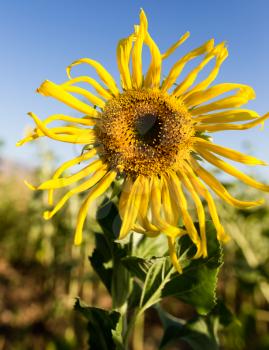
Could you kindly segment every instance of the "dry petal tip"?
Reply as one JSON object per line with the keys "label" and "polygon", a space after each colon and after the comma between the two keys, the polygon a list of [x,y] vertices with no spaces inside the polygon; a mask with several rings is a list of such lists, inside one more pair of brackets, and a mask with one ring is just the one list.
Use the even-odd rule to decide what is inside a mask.
{"label": "dry petal tip", "polygon": [[43,217],[45,220],[49,220],[52,216],[52,215],[50,211],[46,211],[43,213]]}
{"label": "dry petal tip", "polygon": [[30,189],[34,191],[35,190],[37,190],[37,187],[31,184],[26,180],[24,180],[25,185]]}

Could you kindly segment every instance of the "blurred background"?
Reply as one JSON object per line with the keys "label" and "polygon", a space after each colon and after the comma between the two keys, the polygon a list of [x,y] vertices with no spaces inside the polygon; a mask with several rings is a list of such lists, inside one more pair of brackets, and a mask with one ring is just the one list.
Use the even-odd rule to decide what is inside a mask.
{"label": "blurred background", "polygon": [[[47,202],[46,193],[30,192],[23,182],[24,178],[36,184],[49,178],[57,165],[81,153],[79,148],[46,140],[19,148],[15,148],[16,141],[21,138],[31,122],[26,115],[30,109],[42,118],[57,112],[70,113],[69,109],[59,103],[35,94],[35,90],[46,78],[61,84],[66,78],[65,67],[78,58],[89,57],[99,60],[118,79],[115,52],[117,41],[131,32],[133,24],[138,23],[139,9],[143,7],[148,16],[150,32],[163,51],[188,29],[192,36],[167,64],[166,68],[184,53],[213,37],[219,42],[227,39],[230,56],[224,65],[216,82],[237,82],[251,85],[256,90],[257,98],[249,103],[248,108],[257,110],[261,115],[269,110],[268,93],[269,70],[268,17],[269,4],[267,0],[250,1],[238,0],[234,1],[192,0],[185,2],[178,0],[110,1],[30,0],[26,1],[2,0],[0,15],[1,60],[0,109],[0,194],[0,350],[61,349],[84,349],[85,337],[80,330],[84,322],[73,313],[74,298],[79,295],[89,304],[109,309],[111,301],[89,266],[88,256],[93,248],[93,240],[90,233],[80,248],[73,247],[73,235],[77,210],[81,198],[74,199],[53,220],[46,222],[41,218]],[[239,322],[237,327],[223,330],[220,334],[222,349],[269,349],[269,206],[268,197],[265,206],[254,210],[240,211],[218,204],[224,222],[233,239],[225,247],[225,264],[222,268],[218,291],[220,296],[237,316]],[[227,132],[214,135],[215,142],[252,154],[269,162],[268,139],[268,125],[263,130],[257,129],[241,132]],[[151,325],[150,331],[146,333],[145,350],[156,349],[162,331],[157,318],[147,320]],[[222,179],[232,192],[241,198],[257,198],[257,193],[226,177]],[[251,169],[247,172],[266,182],[269,174],[268,168],[260,169]],[[94,220],[89,220],[89,233],[93,230]]]}

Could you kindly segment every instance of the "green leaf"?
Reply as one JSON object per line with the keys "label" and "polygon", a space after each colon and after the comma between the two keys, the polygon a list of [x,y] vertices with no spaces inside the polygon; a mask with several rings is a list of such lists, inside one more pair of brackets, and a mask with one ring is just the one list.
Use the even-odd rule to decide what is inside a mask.
{"label": "green leaf", "polygon": [[[217,277],[222,261],[222,251],[219,242],[217,241],[215,229],[212,223],[208,221],[207,225],[208,249],[208,257],[190,261],[189,265],[183,270],[183,274],[174,274],[169,282],[164,286],[161,297],[174,296],[185,302],[194,306],[199,313],[205,315],[213,308],[216,303],[216,296],[215,292],[217,283]],[[191,243],[186,235],[181,243],[184,248],[191,247]]]}
{"label": "green leaf", "polygon": [[160,301],[162,296],[162,290],[166,284],[170,279],[171,273],[173,272],[173,268],[169,256],[164,258],[156,258],[156,260],[148,270],[146,276],[146,277],[142,291],[140,302],[140,308],[145,311],[146,309]]}
{"label": "green leaf", "polygon": [[206,322],[202,317],[197,319],[189,322],[184,325],[180,324],[181,323],[172,325],[166,329],[160,346],[160,350],[164,350],[167,346],[176,341],[180,340],[185,342],[194,350],[203,350],[207,349],[214,350],[218,350],[219,348],[217,340],[211,332],[209,327]]}
{"label": "green leaf", "polygon": [[164,247],[167,247],[167,239],[165,235],[160,235],[156,237],[147,237],[145,234],[138,242],[138,243],[135,248],[134,254],[136,257],[145,258],[159,257],[163,257],[164,253]]}
{"label": "green leaf", "polygon": [[122,262],[127,269],[131,272],[133,276],[137,277],[141,280],[144,281],[146,277],[147,273],[149,269],[154,263],[154,259],[145,259],[133,256],[129,256],[131,257],[126,257],[122,259]]}
{"label": "green leaf", "polygon": [[120,318],[120,313],[113,311],[109,312],[109,311],[93,307],[90,307],[81,303],[79,299],[77,299],[74,308],[78,311],[85,317],[88,322],[87,326],[89,334],[89,339],[88,343],[89,345],[89,349],[108,350],[116,350],[116,346],[113,338],[112,331],[115,330],[117,325]]}
{"label": "green leaf", "polygon": [[130,279],[130,274],[129,272],[122,263],[122,259],[129,255],[131,249],[132,241],[127,244],[117,243],[114,241],[118,234],[120,226],[120,220],[117,208],[113,201],[105,199],[101,205],[97,212],[97,219],[102,229],[103,234],[95,233],[96,247],[91,257],[89,258],[92,266],[112,296],[113,302],[113,307],[118,308],[122,306],[127,300],[130,293],[131,284]]}
{"label": "green leaf", "polygon": [[109,292],[110,294],[111,292],[112,278],[112,268],[107,266],[109,262],[112,258],[112,255],[107,241],[104,235],[96,233],[95,235],[96,247],[93,252],[91,257],[89,257],[92,266],[106,287]]}

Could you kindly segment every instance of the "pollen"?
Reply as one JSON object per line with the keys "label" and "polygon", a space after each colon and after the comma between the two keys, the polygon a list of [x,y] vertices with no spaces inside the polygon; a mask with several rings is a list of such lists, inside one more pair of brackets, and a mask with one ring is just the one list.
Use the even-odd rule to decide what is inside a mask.
{"label": "pollen", "polygon": [[158,90],[152,90],[142,89],[140,90],[129,90],[108,101],[103,111],[103,115],[97,131],[98,138],[103,146],[102,155],[110,166],[130,176],[145,175],[158,175],[172,169],[179,168],[181,163],[189,157],[192,144],[192,137],[195,132],[193,124],[193,119],[181,99],[169,95]]}

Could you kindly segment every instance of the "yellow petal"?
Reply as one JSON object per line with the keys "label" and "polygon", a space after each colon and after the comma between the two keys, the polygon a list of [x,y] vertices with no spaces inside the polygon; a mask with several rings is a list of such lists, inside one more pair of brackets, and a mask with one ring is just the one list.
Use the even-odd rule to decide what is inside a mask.
{"label": "yellow petal", "polygon": [[[63,127],[59,128],[53,128],[57,130],[53,132],[53,129],[48,129],[42,122],[34,113],[30,112],[29,116],[33,118],[36,124],[43,134],[53,139],[64,142],[82,144],[89,144],[95,142],[96,138],[94,130],[90,129],[77,129],[77,133],[75,135],[74,132],[74,128],[67,128],[63,129]],[[71,133],[71,135],[61,135],[61,134],[64,131],[65,134]],[[56,134],[58,129],[58,132],[60,129],[60,134]]]}
{"label": "yellow petal", "polygon": [[162,195],[163,211],[164,209],[165,218],[169,224],[176,225],[178,225],[179,219],[179,208],[177,207],[175,199],[170,195],[168,183],[169,180],[165,174],[163,177]]}
{"label": "yellow petal", "polygon": [[38,188],[39,190],[43,190],[60,188],[65,187],[86,177],[93,172],[94,172],[99,169],[103,166],[103,162],[100,160],[96,160],[78,172],[72,175],[65,178],[61,178],[53,179],[47,181],[41,184]]}
{"label": "yellow petal", "polygon": [[204,258],[207,256],[207,244],[205,226],[205,214],[204,210],[203,205],[199,197],[187,176],[187,174],[178,172],[178,175],[186,188],[189,192],[194,202],[196,207],[199,224],[201,239],[201,252]]}
{"label": "yellow petal", "polygon": [[259,182],[253,179],[249,176],[240,171],[233,166],[218,158],[213,155],[209,152],[205,150],[201,151],[202,150],[199,150],[199,154],[205,159],[212,164],[221,169],[227,173],[235,177],[252,187],[259,189],[259,190],[269,192],[269,185],[266,185]]}
{"label": "yellow petal", "polygon": [[143,81],[142,60],[142,50],[145,37],[147,30],[148,25],[146,16],[143,10],[141,10],[140,13],[140,25],[136,28],[137,32],[136,35],[136,39],[132,52],[132,78],[133,88],[138,89],[142,86]]}
{"label": "yellow petal", "polygon": [[115,82],[113,78],[103,66],[98,62],[92,59],[88,58],[82,58],[72,63],[71,65],[67,67],[67,74],[69,78],[71,78],[70,74],[73,67],[84,63],[89,65],[94,68],[96,72],[100,78],[106,85],[114,96],[116,96],[120,93]]}
{"label": "yellow petal", "polygon": [[253,201],[242,201],[235,198],[231,196],[231,195],[221,183],[211,174],[199,165],[199,164],[196,160],[192,158],[190,161],[192,168],[199,177],[222,199],[226,202],[233,206],[240,208],[248,208],[260,205],[264,202],[263,200]]}
{"label": "yellow petal", "polygon": [[226,234],[224,229],[220,222],[217,211],[215,203],[210,193],[200,180],[197,177],[194,173],[190,166],[186,163],[185,166],[185,170],[188,174],[189,178],[193,185],[193,187],[200,195],[204,197],[207,202],[209,211],[211,217],[217,232],[217,236],[218,240],[225,242],[229,239],[229,236]]}
{"label": "yellow petal", "polygon": [[163,81],[161,88],[162,91],[167,91],[175,82],[185,66],[185,65],[193,59],[210,51],[212,48],[214,44],[214,40],[213,39],[206,42],[206,43],[199,47],[193,50],[184,56],[178,61],[177,61],[169,72],[167,76]]}
{"label": "yellow petal", "polygon": [[264,121],[269,118],[269,113],[268,113],[263,116],[255,119],[254,121],[243,124],[226,124],[206,125],[196,125],[195,127],[197,131],[203,131],[214,132],[226,130],[246,130],[254,127],[258,125],[263,125]]}
{"label": "yellow petal", "polygon": [[197,247],[197,252],[195,257],[198,257],[200,252],[201,244],[197,231],[193,223],[193,221],[188,211],[188,207],[187,202],[181,187],[181,183],[177,175],[172,171],[169,173],[171,181],[169,183],[171,189],[170,193],[173,192],[175,193],[175,197],[177,201],[180,208],[184,224],[190,237],[193,242]]}
{"label": "yellow petal", "polygon": [[175,246],[175,242],[174,238],[168,237],[168,242],[170,257],[174,267],[178,272],[180,275],[182,272],[182,268],[177,257]]}
{"label": "yellow petal", "polygon": [[134,35],[130,35],[130,36],[119,41],[117,48],[117,58],[118,68],[120,73],[122,84],[123,89],[132,89],[132,86],[131,75],[129,67],[131,55],[132,46],[133,42],[135,39]]}
{"label": "yellow petal", "polygon": [[82,233],[84,224],[87,214],[89,207],[94,200],[100,196],[109,188],[111,184],[117,176],[117,172],[115,171],[110,171],[107,175],[103,177],[97,185],[92,189],[90,191],[86,199],[83,203],[80,209],[78,214],[77,221],[75,236],[74,241],[75,245],[77,245],[81,244],[82,240]]}
{"label": "yellow petal", "polygon": [[138,176],[134,182],[126,204],[126,207],[124,215],[122,222],[121,229],[119,235],[119,239],[122,239],[126,237],[129,232],[133,227],[137,218],[141,199],[141,197],[140,176]]}
{"label": "yellow petal", "polygon": [[50,81],[46,80],[46,81],[41,84],[41,85],[37,90],[37,91],[45,96],[49,96],[54,98],[62,102],[78,111],[86,114],[93,117],[98,117],[99,112],[92,107],[76,98],[69,93],[65,91],[63,87],[54,83]]}
{"label": "yellow petal", "polygon": [[69,86],[78,83],[85,83],[91,85],[95,90],[98,94],[107,100],[111,99],[112,97],[111,93],[107,90],[100,84],[94,79],[90,77],[86,76],[77,76],[79,77],[72,78],[61,85],[64,86]]}
{"label": "yellow petal", "polygon": [[217,76],[220,68],[225,59],[228,57],[228,51],[226,47],[226,43],[222,42],[213,49],[208,55],[211,56],[216,57],[215,65],[207,77],[202,81],[185,93],[184,92],[183,98],[184,100],[189,97],[191,96],[197,91],[205,90],[215,79]]}
{"label": "yellow petal", "polygon": [[79,124],[88,126],[92,126],[96,125],[97,119],[92,118],[87,116],[80,118],[73,117],[61,114],[56,114],[52,115],[43,120],[43,124],[46,125],[54,121],[64,121],[66,122]]}
{"label": "yellow petal", "polygon": [[52,211],[45,211],[43,217],[47,220],[49,219],[57,213],[72,196],[79,193],[87,190],[93,186],[100,180],[101,180],[103,176],[107,173],[107,168],[105,165],[103,168],[99,170],[95,173],[93,175],[91,178],[80,185],[67,192],[60,200],[53,209]]}
{"label": "yellow petal", "polygon": [[154,41],[149,34],[150,33],[146,33],[145,40],[145,44],[148,45],[150,51],[151,57],[151,62],[147,73],[145,78],[144,85],[145,87],[158,88],[159,88],[160,84],[161,75],[162,61],[162,56],[158,47]]}
{"label": "yellow petal", "polygon": [[[227,97],[221,99],[205,105],[191,109],[191,114],[194,116],[212,111],[221,109],[234,108],[239,107],[246,103],[250,100],[255,98],[255,94],[254,90],[250,87],[245,85],[240,85],[243,87],[239,87],[239,88],[238,92],[231,96]],[[205,98],[207,98],[207,94],[209,90],[217,88],[215,92],[214,93],[218,91],[218,93],[221,89],[223,92],[226,88],[220,88],[220,90],[218,90],[219,85],[205,91]],[[237,84],[227,84],[230,85],[239,85]],[[228,85],[226,84],[219,84],[222,85]]]}
{"label": "yellow petal", "polygon": [[194,137],[193,139],[195,143],[193,147],[199,152],[200,148],[203,152],[204,149],[218,154],[222,156],[232,160],[238,162],[250,165],[268,165],[263,161],[258,159],[252,156],[248,155],[242,153],[229,148],[218,145],[208,141],[201,138]]}
{"label": "yellow petal", "polygon": [[235,110],[231,109],[233,110],[224,111],[216,113],[208,114],[204,115],[200,115],[193,120],[198,123],[223,123],[232,122],[245,121],[257,118],[259,117],[259,114],[255,111],[244,109],[239,109]]}
{"label": "yellow petal", "polygon": [[65,91],[81,95],[94,105],[95,105],[101,108],[104,108],[105,104],[105,102],[90,92],[80,87],[74,86],[63,86],[62,84],[62,86]]}
{"label": "yellow petal", "polygon": [[121,219],[123,219],[125,212],[126,208],[126,204],[130,195],[133,185],[133,182],[131,177],[127,176],[122,186],[122,188],[119,200],[119,212]]}
{"label": "yellow petal", "polygon": [[150,232],[150,236],[158,234],[160,230],[157,226],[150,222],[148,218],[148,214],[150,198],[150,181],[149,179],[145,177],[141,177],[142,187],[143,191],[142,193],[140,206],[138,214],[138,221],[140,221],[142,226],[143,227],[145,231],[144,233],[148,235],[149,235]]}
{"label": "yellow petal", "polygon": [[[79,156],[65,162],[56,170],[52,178],[52,180],[55,180],[60,177],[63,172],[73,166],[90,159],[96,155],[98,150],[98,148],[94,148],[86,152]],[[52,189],[48,191],[48,202],[51,206],[53,203],[53,189]]]}
{"label": "yellow petal", "polygon": [[177,48],[187,40],[190,35],[190,32],[187,32],[183,34],[178,41],[174,44],[162,54],[162,60],[164,60],[170,56]]}
{"label": "yellow petal", "polygon": [[[179,97],[180,96],[188,90],[193,84],[197,78],[198,75],[203,69],[212,59],[216,58],[216,66],[220,66],[219,65],[220,57],[224,56],[223,55],[223,50],[227,51],[223,42],[215,47],[209,52],[198,66],[194,68],[178,86],[174,89],[173,94],[174,95]],[[192,91],[197,89],[199,92],[200,88],[200,87],[204,89],[208,86],[212,79],[212,78],[216,76],[216,67],[215,67],[211,73],[203,82],[199,83],[196,87],[191,90]],[[183,99],[185,100],[185,95],[183,95]],[[188,92],[187,94],[187,95],[191,92]],[[188,105],[187,102],[186,105]]]}
{"label": "yellow petal", "polygon": [[197,106],[222,94],[224,94],[233,90],[239,90],[235,96],[239,95],[240,96],[244,96],[248,99],[252,99],[255,98],[255,94],[253,89],[250,87],[246,85],[233,83],[223,83],[214,86],[204,91],[199,91],[194,93],[189,97],[184,99],[184,103],[189,107]]}
{"label": "yellow petal", "polygon": [[162,207],[161,194],[162,182],[155,176],[152,177],[151,194],[151,203],[150,201],[152,212],[152,219],[154,224],[162,231],[167,235],[171,237],[175,237],[180,236],[184,234],[182,230],[178,227],[170,224],[161,218],[161,205]]}

